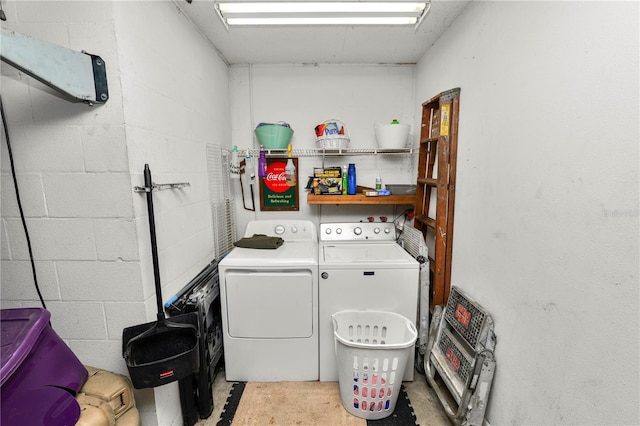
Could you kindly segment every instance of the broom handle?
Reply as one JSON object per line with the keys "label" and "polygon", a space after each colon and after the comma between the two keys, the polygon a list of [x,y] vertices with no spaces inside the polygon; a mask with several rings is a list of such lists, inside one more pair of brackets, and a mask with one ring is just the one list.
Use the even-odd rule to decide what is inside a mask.
{"label": "broom handle", "polygon": [[158,318],[160,319],[165,317],[163,309],[160,275],[158,261],[158,257],[156,235],[153,202],[152,194],[153,186],[150,169],[147,163],[145,164],[144,171],[144,178],[146,194],[151,243],[152,258],[155,284]]}

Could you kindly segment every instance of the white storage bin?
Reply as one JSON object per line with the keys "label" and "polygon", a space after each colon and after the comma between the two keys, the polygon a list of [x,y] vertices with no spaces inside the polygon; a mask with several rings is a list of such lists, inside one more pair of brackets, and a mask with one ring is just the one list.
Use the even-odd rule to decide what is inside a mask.
{"label": "white storage bin", "polygon": [[377,142],[379,148],[384,149],[402,149],[406,147],[411,126],[407,124],[397,124],[375,125],[375,134]]}

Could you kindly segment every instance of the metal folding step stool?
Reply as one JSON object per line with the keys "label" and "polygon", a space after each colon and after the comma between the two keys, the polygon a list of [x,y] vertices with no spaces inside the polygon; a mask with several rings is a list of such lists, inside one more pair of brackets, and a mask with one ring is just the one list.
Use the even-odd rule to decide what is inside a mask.
{"label": "metal folding step stool", "polygon": [[[481,305],[474,301],[456,286],[452,286],[446,307],[436,306],[433,314],[424,362],[427,380],[436,393],[448,416],[456,424],[478,426],[482,426],[496,365],[494,354],[496,339],[493,329],[494,323],[492,318]],[[444,389],[436,380],[436,373],[446,386]],[[457,402],[457,408],[451,401],[451,397]]]}

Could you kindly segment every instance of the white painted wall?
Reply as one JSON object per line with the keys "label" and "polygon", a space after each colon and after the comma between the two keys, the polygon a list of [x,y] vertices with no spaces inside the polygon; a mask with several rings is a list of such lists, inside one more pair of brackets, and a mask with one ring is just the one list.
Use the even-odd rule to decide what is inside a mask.
{"label": "white painted wall", "polygon": [[638,196],[639,97],[638,30],[639,7],[637,2],[474,2],[419,62],[417,69],[418,101],[426,100],[446,89],[461,87],[461,102],[452,282],[470,293],[494,315],[497,335],[497,371],[487,418],[492,425],[519,424],[639,424],[639,305]]}
{"label": "white painted wall", "polygon": [[[260,148],[253,131],[259,122],[286,121],[294,130],[292,145],[294,149],[316,149],[314,127],[326,120],[337,119],[345,124],[350,134],[350,148],[376,148],[374,124],[386,124],[396,117],[400,122],[411,123],[415,122],[415,66],[319,65],[247,65],[230,67],[232,143],[242,150],[249,147]],[[303,189],[314,168],[322,165],[322,157],[300,157],[299,162],[300,212],[259,212],[259,202],[255,213],[242,209],[242,200],[238,197],[238,231],[241,236],[248,221],[254,219],[268,219],[292,217],[311,220],[315,223],[334,221],[366,221],[368,216],[380,217],[384,215],[392,219],[407,206],[329,206],[307,205],[307,191]],[[356,164],[358,185],[374,187],[376,173],[380,173],[384,183],[415,183],[417,155],[399,156],[349,156],[325,159],[325,166],[340,166],[352,162]],[[413,125],[410,137],[412,146],[417,146],[418,128]]]}
{"label": "white painted wall", "polygon": [[[133,192],[133,185],[143,185],[142,173],[145,162],[150,165],[155,183],[190,182],[190,188],[153,193],[164,301],[182,287],[213,258],[213,238],[206,166],[206,143],[226,145],[230,138],[227,68],[210,45],[170,1],[134,2],[2,2],[8,18],[3,26],[36,38],[102,56],[107,66],[110,99],[105,105],[90,107],[61,100],[50,89],[2,63],[2,96],[8,117],[14,155],[40,281],[55,331],[64,338],[83,363],[127,374],[121,351],[122,328],[156,319],[156,305],[145,196]],[[2,144],[2,307],[38,306],[10,175],[4,140]],[[182,424],[176,383],[154,389],[135,392],[144,425]]]}

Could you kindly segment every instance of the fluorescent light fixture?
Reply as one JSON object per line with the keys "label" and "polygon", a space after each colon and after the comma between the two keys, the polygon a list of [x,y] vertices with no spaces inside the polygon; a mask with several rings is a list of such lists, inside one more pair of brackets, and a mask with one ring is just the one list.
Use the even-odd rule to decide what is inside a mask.
{"label": "fluorescent light fixture", "polygon": [[326,25],[393,25],[418,26],[430,8],[430,1],[411,2],[407,1],[287,1],[273,2],[269,1],[251,2],[216,2],[215,7],[219,16],[226,26],[245,26]]}

